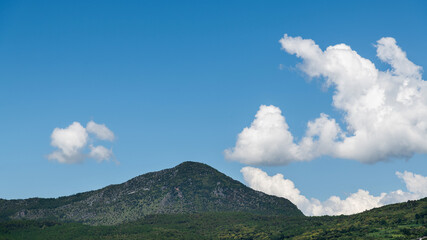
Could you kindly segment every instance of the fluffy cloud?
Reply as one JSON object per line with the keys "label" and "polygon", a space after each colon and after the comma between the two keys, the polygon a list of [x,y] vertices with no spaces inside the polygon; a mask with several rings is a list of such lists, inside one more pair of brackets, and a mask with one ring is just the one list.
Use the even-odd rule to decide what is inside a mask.
{"label": "fluffy cloud", "polygon": [[332,150],[336,137],[340,132],[339,126],[336,124],[334,119],[330,119],[326,114],[322,114],[319,118],[312,122],[308,123],[306,135],[299,144],[295,144],[293,137],[289,130],[289,127],[280,109],[274,106],[268,106],[262,105],[256,115],[254,120],[249,128],[245,128],[238,136],[235,148],[225,150],[225,158],[236,160],[249,164],[267,164],[271,165],[286,164],[295,161],[303,161],[312,159],[323,154],[327,154]]}
{"label": "fluffy cloud", "polygon": [[115,136],[113,132],[104,125],[106,124],[98,124],[93,121],[91,121],[87,123],[86,130],[90,133],[91,133],[95,134],[98,139],[103,140],[113,141]]}
{"label": "fluffy cloud", "polygon": [[263,171],[257,168],[249,167],[244,167],[241,170],[245,180],[251,188],[268,194],[286,198],[292,202],[306,215],[313,216],[351,214],[357,213],[377,207],[383,206],[383,205],[411,200],[419,199],[427,196],[427,177],[405,171],[404,173],[396,172],[396,175],[406,183],[407,192],[399,190],[388,193],[383,193],[378,196],[371,195],[368,191],[359,189],[357,192],[352,194],[345,199],[336,196],[332,196],[327,200],[322,202],[316,198],[308,199],[302,195],[291,180],[287,179],[281,174],[277,174],[273,176],[269,176]]}
{"label": "fluffy cloud", "polygon": [[301,159],[299,148],[293,141],[293,136],[288,130],[288,126],[279,108],[272,106],[264,106],[263,104],[258,112],[250,128],[246,128],[239,134],[237,143],[233,150],[225,150],[225,157],[240,160],[247,163],[255,163],[259,161],[261,162],[274,164],[284,159],[285,161],[289,159]]}
{"label": "fluffy cloud", "polygon": [[406,185],[406,187],[409,191],[422,196],[427,196],[427,177],[424,177],[420,175],[405,171],[404,173],[396,172],[396,175],[404,181]]}
{"label": "fluffy cloud", "polygon": [[239,134],[235,147],[225,151],[226,158],[250,164],[286,164],[293,161],[306,161],[323,155],[327,155],[338,158],[352,159],[367,163],[371,163],[396,158],[408,159],[416,153],[427,153],[427,94],[427,86],[421,75],[422,68],[408,60],[405,53],[396,45],[396,41],[392,38],[381,38],[376,45],[378,58],[392,67],[386,71],[379,71],[372,62],[362,57],[345,44],[330,46],[324,51],[312,40],[299,37],[292,38],[286,35],[279,41],[285,51],[304,60],[298,67],[310,77],[323,77],[327,86],[335,88],[332,100],[333,106],[344,114],[344,130],[339,126],[334,119],[323,113],[316,119],[308,123],[306,133],[300,142],[296,143],[279,108],[272,106],[261,106],[251,126],[245,129]]}
{"label": "fluffy cloud", "polygon": [[[112,150],[100,145],[94,147],[91,143],[89,146],[90,151],[87,154],[88,148],[88,143],[97,139],[111,141],[114,139],[114,133],[103,124],[98,124],[92,121],[90,121],[85,129],[79,122],[74,122],[66,128],[55,128],[51,135],[51,145],[57,148],[57,150],[48,155],[48,159],[56,161],[60,163],[69,163],[69,164],[81,162],[86,158],[92,158],[100,162],[111,159],[113,156]],[[95,135],[93,137],[89,134]]]}
{"label": "fluffy cloud", "polygon": [[92,158],[96,159],[99,162],[106,161],[104,160],[109,160],[113,155],[112,150],[110,149],[108,149],[101,145],[97,146],[89,145],[90,151],[89,156]]}
{"label": "fluffy cloud", "polygon": [[56,160],[61,163],[73,163],[80,162],[84,157],[81,151],[86,146],[88,139],[88,135],[84,127],[78,122],[73,122],[71,125],[63,129],[59,128],[55,128],[51,135],[51,145],[58,148],[58,150],[52,153],[47,157],[51,160]]}

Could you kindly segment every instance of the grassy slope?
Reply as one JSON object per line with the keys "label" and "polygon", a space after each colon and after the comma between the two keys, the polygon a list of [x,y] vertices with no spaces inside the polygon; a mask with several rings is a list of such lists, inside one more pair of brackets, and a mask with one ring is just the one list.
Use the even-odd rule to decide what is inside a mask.
{"label": "grassy slope", "polygon": [[178,214],[151,215],[137,221],[125,223],[113,226],[90,226],[79,223],[61,223],[37,221],[9,221],[0,223],[0,239],[291,239],[413,239],[427,234],[427,198],[421,200],[387,206],[351,216],[323,217],[302,217],[268,216],[249,213],[224,212],[219,213]]}

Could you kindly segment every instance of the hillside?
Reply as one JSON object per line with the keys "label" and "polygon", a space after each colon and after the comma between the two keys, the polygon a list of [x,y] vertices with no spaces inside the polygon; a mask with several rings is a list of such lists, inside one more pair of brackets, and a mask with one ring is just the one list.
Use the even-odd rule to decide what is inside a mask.
{"label": "hillside", "polygon": [[208,212],[240,212],[290,216],[303,216],[296,206],[286,199],[268,195],[251,189],[205,164],[193,162],[185,162],[173,168],[141,175],[121,184],[109,186],[99,190],[81,193],[75,195],[53,199],[34,198],[22,200],[0,200],[0,219],[6,220],[13,219],[68,221],[75,221],[95,225],[110,225],[137,220],[144,216],[152,214],[199,213]]}
{"label": "hillside", "polygon": [[350,216],[316,217],[297,216],[293,217],[277,215],[273,216],[242,212],[211,212],[188,214],[165,214],[149,215],[139,220],[111,226],[92,226],[79,223],[68,223],[49,221],[10,220],[5,222],[0,222],[0,239],[38,239],[42,240],[55,239],[155,239],[296,239],[369,239],[373,240],[382,239],[415,239],[427,235],[427,197],[425,199],[386,206]]}

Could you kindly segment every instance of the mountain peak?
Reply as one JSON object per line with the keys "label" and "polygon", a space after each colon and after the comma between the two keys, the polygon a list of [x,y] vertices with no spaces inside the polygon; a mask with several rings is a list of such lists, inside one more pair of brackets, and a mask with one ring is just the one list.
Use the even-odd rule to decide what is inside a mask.
{"label": "mountain peak", "polygon": [[190,161],[185,161],[178,165],[172,168],[172,169],[181,171],[180,172],[180,174],[189,174],[208,173],[213,173],[211,174],[220,173],[216,169],[206,164],[198,162]]}
{"label": "mountain peak", "polygon": [[189,161],[185,161],[175,166],[174,169],[186,168],[195,169],[209,169],[214,171],[218,171],[217,170],[206,164],[199,162]]}

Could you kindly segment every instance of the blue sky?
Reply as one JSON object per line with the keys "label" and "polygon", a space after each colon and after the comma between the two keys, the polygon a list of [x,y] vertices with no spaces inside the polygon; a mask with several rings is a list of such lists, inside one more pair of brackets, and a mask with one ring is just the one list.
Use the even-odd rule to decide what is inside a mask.
{"label": "blue sky", "polygon": [[[327,46],[343,43],[347,44],[361,56],[370,60],[382,71],[388,67],[376,57],[376,41],[383,37],[393,37],[412,62],[421,67],[427,67],[427,28],[427,4],[422,1],[409,1],[404,3],[397,1],[327,1],[269,1],[128,1],[120,3],[113,1],[75,1],[69,2],[47,1],[1,1],[0,6],[0,158],[0,198],[56,197],[99,188],[111,184],[120,183],[143,173],[172,167],[186,160],[203,162],[244,183],[241,169],[249,164],[226,160],[223,151],[234,146],[238,135],[245,127],[249,127],[261,105],[273,105],[281,109],[295,138],[303,138],[307,123],[325,113],[343,124],[343,114],[331,105],[334,88],[326,89],[319,78],[311,79],[296,66],[302,60],[282,50],[279,41],[285,33],[291,36],[312,39],[324,50]],[[426,154],[420,153],[409,159],[393,159],[372,164],[326,156],[322,156],[307,162],[298,162],[277,166],[256,166],[271,175],[280,173],[292,181],[305,196],[325,200],[333,194],[344,198],[360,189],[364,189],[375,195],[405,188],[405,183],[395,176],[395,172],[408,171],[427,176]],[[51,134],[55,128],[65,128],[76,121],[85,126],[90,120],[107,126],[115,134],[115,140],[105,143],[105,147],[111,148],[120,165],[110,161],[99,163],[91,158],[77,164],[63,164],[46,159],[55,149],[51,144]]]}

